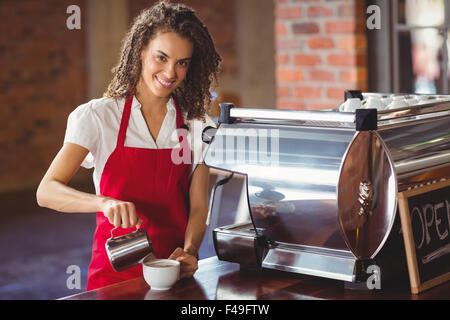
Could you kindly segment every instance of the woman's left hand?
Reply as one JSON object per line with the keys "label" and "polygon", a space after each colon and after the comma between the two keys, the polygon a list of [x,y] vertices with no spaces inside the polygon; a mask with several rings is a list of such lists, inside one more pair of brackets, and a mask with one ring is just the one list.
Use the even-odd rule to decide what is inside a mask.
{"label": "woman's left hand", "polygon": [[191,277],[195,273],[198,268],[198,261],[196,257],[184,251],[182,248],[179,247],[174,250],[174,252],[169,256],[169,260],[170,259],[176,260],[180,262],[180,279],[183,278],[187,278]]}

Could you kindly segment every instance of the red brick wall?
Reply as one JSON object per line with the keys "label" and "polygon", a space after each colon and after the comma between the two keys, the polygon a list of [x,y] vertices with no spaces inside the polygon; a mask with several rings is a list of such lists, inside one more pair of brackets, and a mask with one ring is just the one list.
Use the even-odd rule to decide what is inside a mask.
{"label": "red brick wall", "polygon": [[306,109],[310,110],[334,107],[343,100],[344,89],[356,89],[367,90],[367,42],[365,33],[366,9],[364,0],[275,0],[275,38],[277,93],[277,107],[281,109]]}
{"label": "red brick wall", "polygon": [[[28,0],[1,0],[0,5],[0,94],[1,101],[0,114],[0,192],[36,187],[56,153],[62,145],[68,114],[78,105],[86,101],[85,31],[84,0],[48,0],[44,1]],[[81,7],[81,30],[69,30],[66,26],[66,19],[70,16],[66,12],[68,6],[73,4]]]}

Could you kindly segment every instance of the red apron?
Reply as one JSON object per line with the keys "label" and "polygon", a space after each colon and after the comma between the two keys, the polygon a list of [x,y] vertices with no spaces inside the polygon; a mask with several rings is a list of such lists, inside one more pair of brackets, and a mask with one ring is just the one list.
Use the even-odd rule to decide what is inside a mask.
{"label": "red apron", "polygon": [[[176,152],[182,155],[183,148],[178,150],[168,149],[149,149],[124,146],[127,128],[131,110],[133,94],[126,101],[121,121],[116,148],[106,162],[100,181],[100,191],[101,195],[124,201],[134,202],[137,214],[143,221],[142,227],[145,228],[151,240],[157,258],[168,258],[177,247],[183,248],[188,215],[189,178],[192,164],[175,164],[172,160],[172,152]],[[137,277],[142,276],[142,265],[139,264],[121,272],[116,272],[112,268],[105,249],[105,243],[111,236],[112,225],[102,212],[97,212],[97,226],[94,237],[92,257],[88,272],[88,279],[87,290],[90,290]],[[183,117],[175,102],[176,112],[176,125],[179,129],[184,124]],[[114,237],[130,233],[136,228],[132,227],[127,229],[119,228],[114,231]],[[180,135],[180,145],[190,152],[185,140]]]}

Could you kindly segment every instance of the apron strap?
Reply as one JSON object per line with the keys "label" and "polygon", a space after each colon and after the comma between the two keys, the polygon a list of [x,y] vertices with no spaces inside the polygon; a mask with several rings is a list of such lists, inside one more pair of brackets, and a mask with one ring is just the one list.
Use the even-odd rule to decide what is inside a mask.
{"label": "apron strap", "polygon": [[[189,128],[185,125],[181,110],[178,105],[175,98],[173,96],[173,101],[176,111],[176,129],[185,128],[187,131],[188,129]],[[179,143],[181,144],[183,139],[182,135],[179,132]]]}
{"label": "apron strap", "polygon": [[181,127],[185,124],[184,121],[181,110],[178,105],[175,98],[173,96],[173,101],[176,111],[176,127],[177,129]]}
{"label": "apron strap", "polygon": [[133,94],[130,92],[129,96],[128,96],[126,101],[125,104],[121,121],[119,133],[116,147],[124,147],[125,137],[126,139],[126,133],[130,115],[133,98]]}
{"label": "apron strap", "polygon": [[[117,147],[124,147],[124,143],[125,141],[127,128],[131,111],[132,102],[133,100],[133,95],[131,91],[126,100],[121,121],[117,142]],[[176,129],[181,128],[185,124],[183,118],[182,113],[174,97],[173,100],[176,111]],[[183,137],[179,137],[180,143],[182,138]]]}

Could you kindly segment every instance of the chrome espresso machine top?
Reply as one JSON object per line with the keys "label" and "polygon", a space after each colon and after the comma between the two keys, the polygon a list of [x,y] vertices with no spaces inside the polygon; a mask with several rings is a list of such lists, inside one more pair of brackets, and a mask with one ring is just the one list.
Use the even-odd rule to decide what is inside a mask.
{"label": "chrome espresso machine top", "polygon": [[[346,91],[346,102],[335,109],[320,111],[302,111],[236,108],[231,104],[221,104],[220,125],[203,139],[210,144],[204,160],[208,167],[242,175],[246,177],[249,222],[218,227],[213,232],[215,248],[219,259],[239,263],[243,266],[253,266],[355,282],[359,281],[365,267],[379,257],[391,233],[400,234],[396,226],[398,192],[422,184],[450,178],[450,96],[404,95],[365,93],[358,91]],[[214,191],[229,180],[224,179],[216,184]],[[215,201],[212,193],[210,208]]]}

